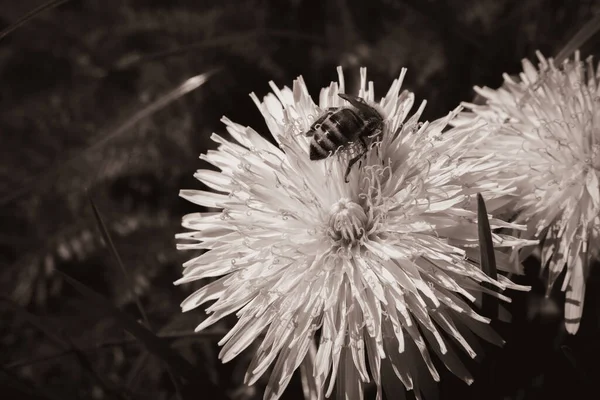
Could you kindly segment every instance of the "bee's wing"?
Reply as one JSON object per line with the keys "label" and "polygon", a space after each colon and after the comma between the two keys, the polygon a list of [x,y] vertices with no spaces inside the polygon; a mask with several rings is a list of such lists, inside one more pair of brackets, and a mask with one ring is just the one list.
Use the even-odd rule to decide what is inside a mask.
{"label": "bee's wing", "polygon": [[338,93],[338,96],[347,101],[355,107],[359,109],[363,109],[366,107],[370,107],[364,100],[356,96],[351,95],[343,93]]}

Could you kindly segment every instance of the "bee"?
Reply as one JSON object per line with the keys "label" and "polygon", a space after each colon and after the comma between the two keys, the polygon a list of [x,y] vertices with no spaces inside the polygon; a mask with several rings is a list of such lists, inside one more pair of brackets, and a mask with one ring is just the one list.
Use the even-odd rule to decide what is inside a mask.
{"label": "bee", "polygon": [[353,165],[368,153],[369,141],[382,135],[384,126],[383,117],[377,110],[358,97],[340,93],[339,96],[350,103],[352,107],[330,108],[311,125],[305,135],[312,138],[310,143],[309,154],[311,160],[321,160],[339,152],[355,146],[359,149],[359,154],[350,159],[343,179],[348,183],[347,178]]}

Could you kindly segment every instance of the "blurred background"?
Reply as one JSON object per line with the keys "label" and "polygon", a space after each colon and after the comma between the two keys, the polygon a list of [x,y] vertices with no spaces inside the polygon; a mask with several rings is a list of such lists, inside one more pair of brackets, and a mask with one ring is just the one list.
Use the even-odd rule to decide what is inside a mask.
{"label": "blurred background", "polygon": [[[269,91],[268,81],[291,86],[293,79],[302,74],[313,96],[337,77],[335,67],[343,65],[349,91],[358,88],[358,68],[365,65],[380,97],[403,67],[409,68],[404,87],[416,93],[417,101],[427,99],[426,119],[440,118],[462,101],[473,101],[472,85],[500,86],[503,72],[518,74],[522,57],[533,59],[537,48],[548,56],[556,55],[576,32],[600,10],[600,1],[514,0],[372,0],[238,0],[234,1],[154,0],[74,0],[44,11],[0,40],[0,391],[6,399],[176,399],[205,398],[246,400],[262,398],[265,379],[249,389],[243,385],[244,372],[252,355],[252,348],[228,364],[219,362],[217,342],[235,321],[235,316],[198,335],[192,332],[205,316],[200,309],[182,315],[178,304],[199,285],[173,286],[190,254],[176,251],[174,238],[184,214],[203,210],[177,197],[180,188],[202,188],[192,175],[197,169],[207,167],[197,156],[214,146],[208,138],[212,132],[226,133],[219,121],[223,114],[268,136],[265,123],[247,94],[255,91],[260,98]],[[542,300],[543,284],[538,275],[539,267],[532,261],[518,282],[534,285],[530,294],[514,293],[513,324],[494,324],[508,342],[503,350],[486,347],[480,361],[467,364],[477,380],[470,388],[442,369],[439,399],[585,399],[598,390],[600,343],[600,267],[590,277],[582,326],[576,337],[567,337],[561,322],[564,297],[557,289],[550,300]],[[122,320],[94,306],[90,299],[73,288],[58,271],[73,277],[136,320],[147,320],[152,331],[196,368],[201,377],[195,386],[182,386],[163,361],[123,329]],[[7,27],[44,3],[39,0],[0,0],[0,30]],[[216,70],[201,87],[161,107],[151,106],[190,77]],[[122,261],[122,269],[105,243],[90,197]],[[582,58],[598,54],[600,41],[597,35],[582,46]],[[299,378],[294,379],[282,398],[303,399]],[[366,398],[375,398],[370,387]]]}

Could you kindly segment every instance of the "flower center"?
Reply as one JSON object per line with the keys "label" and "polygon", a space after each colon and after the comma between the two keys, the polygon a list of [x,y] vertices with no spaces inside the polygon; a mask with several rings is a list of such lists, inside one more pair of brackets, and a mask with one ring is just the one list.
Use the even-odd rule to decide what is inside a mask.
{"label": "flower center", "polygon": [[330,236],[335,240],[341,240],[349,244],[358,241],[365,235],[368,218],[365,212],[361,206],[347,198],[343,198],[336,203],[330,208],[329,219],[329,227],[328,231]]}

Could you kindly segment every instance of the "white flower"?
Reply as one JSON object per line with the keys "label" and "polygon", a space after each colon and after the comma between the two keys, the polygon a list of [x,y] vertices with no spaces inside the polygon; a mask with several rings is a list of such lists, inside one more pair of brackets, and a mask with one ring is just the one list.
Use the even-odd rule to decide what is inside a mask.
{"label": "white flower", "polygon": [[[496,188],[489,198],[506,193],[483,178],[502,164],[489,160],[454,163],[468,149],[476,131],[470,128],[457,128],[441,134],[451,116],[428,124],[417,123],[425,104],[405,122],[414,101],[413,93],[400,91],[405,69],[379,104],[374,102],[373,82],[366,83],[366,69],[361,69],[361,88],[358,95],[378,109],[385,119],[383,138],[368,154],[361,166],[355,165],[346,184],[344,178],[349,155],[343,152],[318,162],[309,160],[309,138],[302,135],[327,108],[348,106],[337,94],[345,91],[342,71],[338,68],[339,80],[321,91],[318,107],[312,100],[302,78],[295,81],[292,89],[275,87],[262,103],[252,95],[279,147],[273,145],[252,129],[222,119],[235,142],[214,134],[219,149],[200,156],[221,171],[199,170],[194,176],[216,192],[182,190],[181,196],[199,205],[224,211],[184,216],[183,226],[192,230],[177,237],[192,242],[178,248],[208,250],[187,263],[178,284],[210,277],[224,276],[198,290],[181,304],[184,312],[216,299],[206,311],[212,314],[197,327],[198,331],[237,311],[238,323],[222,340],[220,357],[226,363],[260,337],[262,342],[249,367],[245,381],[251,385],[274,363],[264,399],[276,399],[281,395],[295,370],[304,362],[302,371],[312,371],[312,385],[329,396],[334,386],[349,398],[362,398],[362,385],[373,380],[381,397],[381,359],[389,359],[398,378],[420,398],[419,384],[427,377],[417,375],[418,363],[424,362],[435,381],[440,378],[428,351],[433,350],[450,370],[468,383],[473,380],[443,335],[442,330],[473,358],[476,353],[461,333],[470,330],[493,343],[503,343],[487,324],[490,320],[478,314],[468,305],[486,291],[508,301],[506,297],[480,285],[485,281],[500,289],[521,288],[502,276],[493,281],[478,267],[477,222],[468,200],[475,192]],[[494,234],[496,245],[511,246],[522,243],[510,237]],[[510,269],[507,256],[497,251],[498,268]],[[492,226],[516,228],[513,224],[491,219]]]}
{"label": "white flower", "polygon": [[497,90],[476,87],[477,92],[487,99],[487,104],[482,106],[466,104],[473,112],[461,116],[457,124],[479,117],[498,127],[496,133],[489,136],[472,155],[493,154],[494,159],[512,164],[503,177],[513,181],[518,190],[513,206],[518,215],[516,222],[529,224],[528,235],[542,238],[541,264],[549,267],[548,293],[566,265],[567,272],[561,289],[567,291],[565,307],[565,320],[567,331],[573,334],[577,332],[582,313],[586,281],[591,259],[598,256],[600,196],[599,180],[600,160],[600,71],[595,73],[591,58],[587,60],[587,67],[581,62],[577,52],[574,60],[568,60],[558,69],[538,52],[539,71],[527,60],[523,60],[523,71],[519,82],[506,75],[503,87]]}

